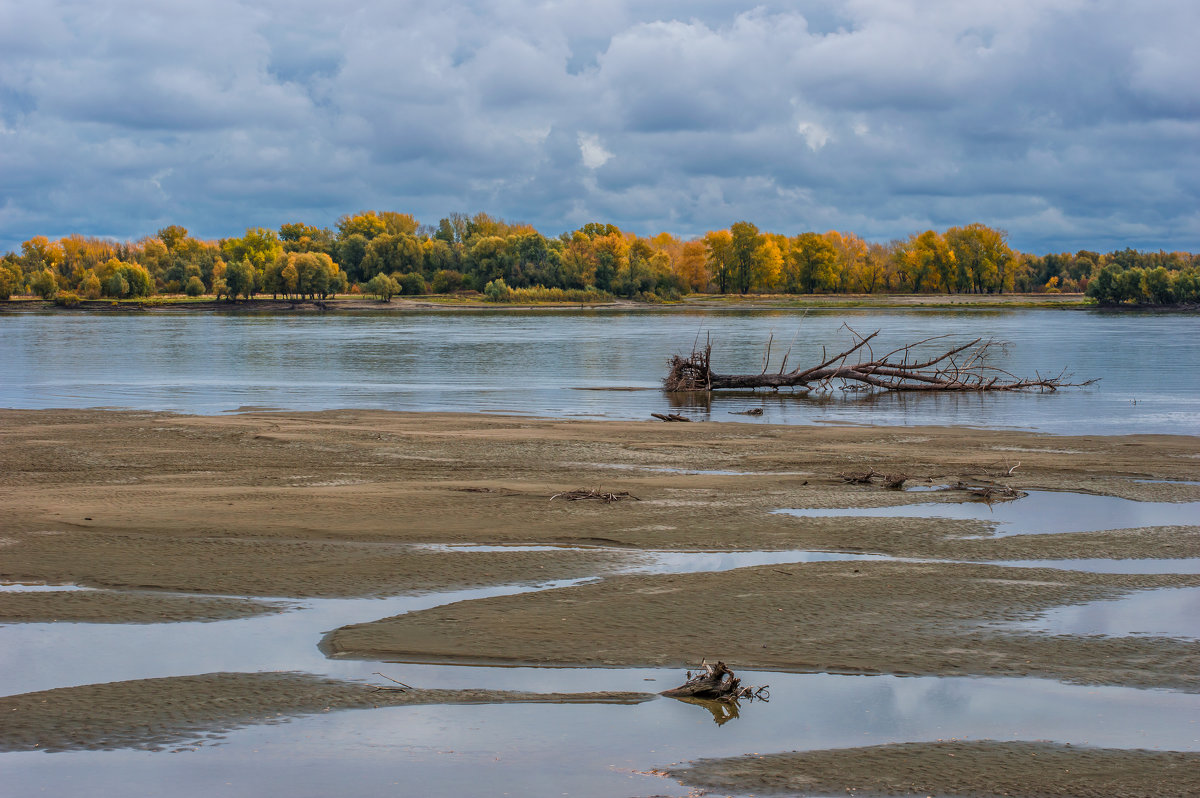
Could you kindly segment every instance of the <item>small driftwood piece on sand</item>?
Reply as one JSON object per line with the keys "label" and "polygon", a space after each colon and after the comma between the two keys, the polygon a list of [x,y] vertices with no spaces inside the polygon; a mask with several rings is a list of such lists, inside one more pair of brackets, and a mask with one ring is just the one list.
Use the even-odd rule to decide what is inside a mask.
{"label": "small driftwood piece on sand", "polygon": [[1023,497],[1026,493],[1008,486],[998,485],[974,485],[960,481],[949,487],[952,489],[965,491],[976,500],[984,502],[989,505],[996,502],[1011,501]]}
{"label": "small driftwood piece on sand", "polygon": [[682,415],[673,413],[667,414],[652,412],[651,416],[665,422],[691,422],[692,419]]}
{"label": "small driftwood piece on sand", "polygon": [[898,490],[902,489],[904,484],[909,478],[904,474],[885,474],[872,468],[865,472],[840,472],[839,475],[845,482],[853,484],[872,484],[875,480],[879,480],[888,488]]}
{"label": "small driftwood piece on sand", "polygon": [[597,500],[609,503],[625,500],[641,501],[636,497],[627,492],[604,492],[593,490],[578,489],[556,494],[551,497],[551,501],[561,498],[568,501]]}
{"label": "small driftwood piece on sand", "polygon": [[411,686],[378,672],[373,672],[373,674],[381,677],[393,683],[398,686],[376,685],[372,685],[376,691],[389,691],[406,692],[413,689]]}
{"label": "small driftwood piece on sand", "polygon": [[[851,346],[832,356],[823,355],[820,363],[786,371],[788,356],[784,356],[778,372],[768,373],[766,365],[759,374],[716,374],[711,369],[712,344],[709,340],[702,351],[696,346],[690,356],[675,355],[668,360],[669,372],[663,383],[667,392],[709,392],[722,389],[791,388],[805,392],[831,390],[835,387],[908,392],[969,392],[1033,390],[1046,391],[1091,384],[1094,380],[1078,383],[1067,382],[1065,372],[1053,377],[1020,378],[991,364],[988,358],[1000,343],[980,338],[925,354],[931,346],[948,345],[948,336],[934,336],[876,355],[871,344],[881,331],[864,336],[845,325],[855,341]],[[769,362],[770,343],[764,363]]]}
{"label": "small driftwood piece on sand", "polygon": [[687,700],[691,699],[713,701],[735,701],[742,698],[765,700],[769,699],[768,686],[754,687],[741,685],[741,681],[724,663],[719,661],[714,665],[701,661],[703,670],[693,676],[691,670],[687,671],[687,680],[683,685],[661,692],[663,696]]}

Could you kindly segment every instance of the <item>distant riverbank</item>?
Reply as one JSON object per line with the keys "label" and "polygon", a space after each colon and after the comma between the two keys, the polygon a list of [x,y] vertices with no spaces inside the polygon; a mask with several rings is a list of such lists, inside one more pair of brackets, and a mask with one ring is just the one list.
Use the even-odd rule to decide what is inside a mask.
{"label": "distant riverbank", "polygon": [[393,298],[389,303],[358,295],[344,295],[318,300],[257,298],[236,301],[170,296],[131,300],[83,300],[69,306],[38,298],[23,298],[0,301],[0,312],[27,312],[64,310],[101,312],[176,311],[261,312],[358,312],[485,309],[636,309],[736,309],[741,310],[803,308],[901,308],[918,307],[941,308],[1052,308],[1075,309],[1097,307],[1085,294],[1011,294],[859,294],[815,295],[691,295],[678,301],[651,303],[622,299],[599,302],[500,303],[487,301],[480,295],[429,295]]}

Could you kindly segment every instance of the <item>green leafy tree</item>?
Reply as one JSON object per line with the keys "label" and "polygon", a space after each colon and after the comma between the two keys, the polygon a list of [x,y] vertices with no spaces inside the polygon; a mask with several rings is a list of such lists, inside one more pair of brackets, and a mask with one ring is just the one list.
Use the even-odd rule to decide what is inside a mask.
{"label": "green leafy tree", "polygon": [[[946,231],[944,238],[954,256],[957,276],[954,286],[957,290],[994,293],[1009,290],[1013,287],[1014,270],[1016,255],[1007,244],[1005,232],[977,223],[961,227],[952,227]],[[1035,278],[1040,283],[1046,283],[1051,276],[1065,276],[1068,271],[1069,256],[1048,256],[1044,260],[1048,272]]]}
{"label": "green leafy tree", "polygon": [[741,294],[746,294],[750,289],[755,270],[756,255],[763,241],[756,226],[746,221],[740,221],[730,226],[730,239],[729,260],[731,283],[731,288]]}
{"label": "green leafy tree", "polygon": [[1117,287],[1117,281],[1118,269],[1111,265],[1106,265],[1094,274],[1088,285],[1086,295],[1094,299],[1101,304],[1115,304],[1120,302]]}
{"label": "green leafy tree", "polygon": [[476,240],[469,252],[467,258],[467,267],[476,279],[476,285],[483,284],[504,276],[508,270],[512,257],[508,247],[508,241],[500,236],[486,236]]}
{"label": "green leafy tree", "polygon": [[460,252],[453,246],[438,238],[430,238],[422,241],[424,271],[428,274],[433,274],[439,271],[459,271],[461,264]]}
{"label": "green leafy tree", "polygon": [[369,241],[363,234],[354,233],[339,239],[336,245],[336,259],[352,280],[360,281],[366,279],[362,269],[362,263],[366,255]]}
{"label": "green leafy tree", "polygon": [[376,274],[383,273],[421,271],[424,259],[424,251],[420,242],[411,235],[403,233],[396,234],[383,234],[376,237],[368,243],[360,268],[361,275],[368,279]]}
{"label": "green leafy tree", "polygon": [[799,235],[792,240],[789,254],[790,268],[786,268],[784,282],[789,293],[812,293],[834,291],[838,283],[838,253],[832,242],[824,236],[814,232],[807,232]]}
{"label": "green leafy tree", "polygon": [[238,261],[232,261],[227,265],[224,276],[227,296],[232,302],[241,296],[249,300],[255,291],[255,271],[248,258]]}
{"label": "green leafy tree", "polygon": [[401,292],[401,287],[398,282],[387,274],[377,274],[368,281],[364,287],[369,293],[377,297],[380,301],[389,302],[393,297]]}
{"label": "green leafy tree", "polygon": [[153,292],[154,282],[148,271],[140,265],[135,263],[126,263],[120,268],[120,273],[129,287],[127,296],[137,298],[150,296]]}
{"label": "green leafy tree", "polygon": [[0,299],[7,300],[14,294],[21,290],[23,283],[23,275],[19,264],[6,258],[0,261]]}
{"label": "green leafy tree", "polygon": [[296,290],[300,295],[312,298],[325,298],[335,292],[342,283],[337,265],[333,263],[331,258],[323,253],[305,253],[294,256],[293,262],[297,276],[296,283]]}
{"label": "green leafy tree", "polygon": [[190,297],[197,297],[203,294],[205,290],[204,284],[201,278],[197,275],[193,275],[189,279],[184,289],[186,295]]}
{"label": "green leafy tree", "polygon": [[1141,292],[1148,302],[1156,304],[1170,304],[1175,301],[1175,297],[1170,273],[1163,265],[1153,269],[1145,271],[1142,278]]}
{"label": "green leafy tree", "polygon": [[462,290],[465,285],[465,277],[461,272],[454,270],[440,270],[434,274],[431,286],[431,290],[437,294],[447,294],[456,292]]}
{"label": "green leafy tree", "polygon": [[279,237],[286,252],[322,252],[333,257],[336,243],[333,232],[327,228],[322,228],[297,222],[284,224],[280,226]]}
{"label": "green leafy tree", "polygon": [[712,282],[716,284],[719,293],[724,294],[731,290],[734,284],[733,278],[732,247],[732,236],[729,230],[709,231],[703,238],[706,251],[706,263]]}
{"label": "green leafy tree", "polygon": [[483,293],[487,301],[496,302],[506,302],[511,298],[512,294],[511,290],[506,284],[503,278],[498,278],[487,283],[484,288]]}
{"label": "green leafy tree", "polygon": [[122,298],[128,296],[130,291],[130,287],[128,282],[120,271],[112,273],[104,283],[104,290],[106,295],[113,298]]}
{"label": "green leafy tree", "polygon": [[240,238],[228,239],[221,242],[221,250],[228,262],[247,262],[252,270],[258,274],[263,273],[269,265],[273,263],[283,251],[283,246],[276,233],[272,229],[260,228],[248,228],[244,236]]}
{"label": "green leafy tree", "polygon": [[36,273],[30,281],[30,287],[33,293],[45,300],[51,300],[58,294],[59,287],[54,274],[49,268],[43,267],[40,271]]}
{"label": "green leafy tree", "polygon": [[1115,290],[1121,302],[1144,303],[1147,299],[1143,289],[1144,270],[1138,266],[1121,271],[1117,276]]}
{"label": "green leafy tree", "polygon": [[420,295],[428,293],[428,287],[426,282],[421,274],[415,272],[401,273],[395,278],[399,284],[401,293],[405,295]]}

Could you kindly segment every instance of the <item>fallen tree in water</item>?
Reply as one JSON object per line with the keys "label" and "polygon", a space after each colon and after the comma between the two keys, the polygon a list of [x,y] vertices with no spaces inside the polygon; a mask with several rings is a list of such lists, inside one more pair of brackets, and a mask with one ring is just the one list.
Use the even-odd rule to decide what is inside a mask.
{"label": "fallen tree in water", "polygon": [[927,350],[932,342],[944,342],[950,336],[935,336],[896,348],[878,357],[870,344],[880,331],[863,336],[846,326],[855,339],[853,346],[829,358],[823,351],[821,363],[786,371],[788,357],[786,353],[778,372],[767,373],[771,342],[767,347],[763,370],[756,374],[716,374],[711,369],[712,344],[708,341],[702,351],[695,347],[690,357],[675,355],[668,361],[670,369],[663,386],[667,392],[706,392],[723,389],[790,388],[805,391],[828,390],[837,385],[844,388],[865,390],[970,392],[1035,390],[1048,391],[1091,384],[1094,380],[1078,383],[1067,382],[1063,373],[1053,377],[1019,378],[989,363],[989,356],[999,344],[980,338],[926,355],[919,354],[918,349]]}

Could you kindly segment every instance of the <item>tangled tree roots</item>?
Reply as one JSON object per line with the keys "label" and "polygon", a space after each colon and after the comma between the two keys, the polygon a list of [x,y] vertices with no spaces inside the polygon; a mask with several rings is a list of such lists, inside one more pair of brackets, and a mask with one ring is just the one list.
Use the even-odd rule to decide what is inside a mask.
{"label": "tangled tree roots", "polygon": [[641,501],[636,497],[627,492],[604,492],[596,490],[578,489],[564,492],[553,495],[550,500],[561,499],[569,501],[594,500],[610,503],[626,500]]}
{"label": "tangled tree roots", "polygon": [[767,345],[763,371],[757,374],[726,375],[714,373],[711,368],[712,345],[709,341],[702,351],[696,348],[688,358],[677,354],[668,360],[669,371],[663,386],[667,392],[704,392],[723,389],[790,388],[807,391],[857,387],[866,390],[968,392],[1033,390],[1048,391],[1091,384],[1094,380],[1078,383],[1067,382],[1065,372],[1053,377],[1019,378],[989,363],[989,356],[999,343],[978,339],[927,355],[918,355],[918,349],[926,350],[931,343],[947,340],[948,336],[936,336],[899,347],[880,356],[875,355],[871,343],[879,334],[878,330],[864,337],[845,325],[856,341],[849,348],[812,366],[786,371],[788,356],[784,356],[778,372],[767,373],[771,343]]}
{"label": "tangled tree roots", "polygon": [[697,699],[715,701],[734,701],[738,699],[769,700],[768,686],[755,687],[749,686],[742,686],[740,681],[726,665],[719,661],[714,666],[703,660],[702,671],[693,676],[691,670],[687,672],[687,681],[681,686],[662,692],[663,696],[682,699]]}

